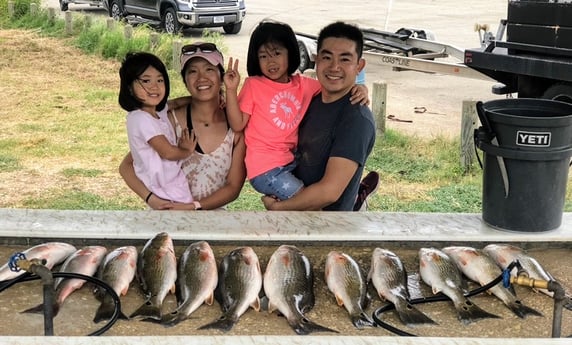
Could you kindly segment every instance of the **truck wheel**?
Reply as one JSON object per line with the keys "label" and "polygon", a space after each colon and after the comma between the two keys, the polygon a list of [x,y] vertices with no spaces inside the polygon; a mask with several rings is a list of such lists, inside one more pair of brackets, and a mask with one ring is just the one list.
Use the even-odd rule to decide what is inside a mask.
{"label": "truck wheel", "polygon": [[109,16],[113,18],[113,19],[117,21],[121,21],[124,17],[123,12],[123,8],[119,1],[120,0],[112,0],[109,7]]}
{"label": "truck wheel", "polygon": [[559,83],[551,86],[544,92],[542,98],[546,99],[550,99],[563,102],[572,103],[572,84],[564,83]]}
{"label": "truck wheel", "polygon": [[313,64],[310,60],[309,54],[306,47],[302,42],[298,41],[300,60],[300,66],[297,68],[302,72],[310,68],[313,68]]}
{"label": "truck wheel", "polygon": [[242,22],[237,22],[239,23],[233,23],[227,24],[223,26],[223,29],[226,34],[238,34],[240,31],[242,26]]}
{"label": "truck wheel", "polygon": [[69,6],[66,0],[59,0],[60,8],[62,12],[64,12],[68,10]]}
{"label": "truck wheel", "polygon": [[165,10],[165,11],[162,18],[162,25],[166,33],[171,34],[178,34],[180,30],[180,27],[175,10],[171,7],[170,7]]}

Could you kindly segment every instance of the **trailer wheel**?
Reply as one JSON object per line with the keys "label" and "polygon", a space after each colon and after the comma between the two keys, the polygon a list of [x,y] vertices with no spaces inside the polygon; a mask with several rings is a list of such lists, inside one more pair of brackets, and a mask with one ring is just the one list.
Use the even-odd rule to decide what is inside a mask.
{"label": "trailer wheel", "polygon": [[305,45],[300,41],[298,41],[300,60],[300,64],[298,68],[301,72],[303,72],[308,69],[313,68],[314,63],[310,60],[309,53]]}
{"label": "trailer wheel", "polygon": [[559,83],[551,86],[544,92],[542,98],[549,99],[566,102],[568,103],[572,103],[572,84],[564,83]]}

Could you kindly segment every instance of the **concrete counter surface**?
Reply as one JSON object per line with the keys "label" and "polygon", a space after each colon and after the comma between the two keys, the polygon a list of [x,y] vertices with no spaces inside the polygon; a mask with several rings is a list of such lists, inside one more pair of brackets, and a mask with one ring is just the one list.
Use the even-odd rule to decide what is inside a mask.
{"label": "concrete counter surface", "polygon": [[572,340],[563,338],[557,339],[505,339],[497,338],[479,339],[457,338],[426,338],[396,337],[361,337],[327,336],[323,337],[315,336],[218,336],[214,337],[196,336],[150,337],[102,337],[0,337],[0,343],[14,345],[30,345],[34,344],[51,345],[91,344],[96,345],[153,345],[158,344],[181,345],[244,345],[248,344],[297,345],[349,345],[376,345],[380,344],[389,345],[496,345],[500,344],[507,345],[570,344]]}
{"label": "concrete counter surface", "polygon": [[9,238],[129,239],[149,239],[159,232],[168,232],[174,240],[267,241],[461,241],[572,242],[572,213],[564,213],[562,224],[558,229],[544,232],[512,232],[491,228],[482,221],[480,214],[432,213],[339,212],[266,212],[205,211],[195,212],[173,211],[71,211],[16,209],[0,209],[0,237]]}

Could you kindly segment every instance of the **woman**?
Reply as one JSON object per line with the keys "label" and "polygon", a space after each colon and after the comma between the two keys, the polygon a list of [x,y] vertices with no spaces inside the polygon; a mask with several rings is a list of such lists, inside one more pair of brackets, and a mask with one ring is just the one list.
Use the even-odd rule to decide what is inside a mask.
{"label": "woman", "polygon": [[[153,209],[194,210],[209,210],[223,207],[237,198],[244,184],[246,173],[244,164],[245,148],[243,135],[232,131],[227,122],[225,110],[220,105],[224,71],[222,54],[213,43],[196,43],[182,47],[181,57],[181,72],[185,85],[192,96],[189,104],[170,111],[170,118],[178,137],[187,128],[197,137],[197,145],[193,154],[182,162],[182,169],[187,177],[194,202],[190,204],[176,203],[156,197],[135,175],[131,153],[126,156],[120,164],[119,171],[127,185]],[[240,81],[235,78],[229,78],[233,85]]]}

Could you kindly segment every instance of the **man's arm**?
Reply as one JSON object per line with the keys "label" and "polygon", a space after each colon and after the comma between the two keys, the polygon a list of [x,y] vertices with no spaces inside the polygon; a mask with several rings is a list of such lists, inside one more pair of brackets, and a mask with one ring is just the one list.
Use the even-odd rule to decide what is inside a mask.
{"label": "man's arm", "polygon": [[321,180],[305,188],[288,200],[278,201],[270,197],[263,197],[263,201],[267,210],[293,210],[304,211],[319,210],[335,202],[339,199],[350,182],[355,173],[358,168],[358,163],[349,159],[338,157],[330,157],[327,163],[325,173]]}

